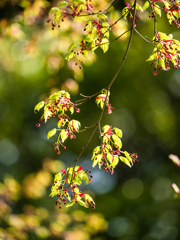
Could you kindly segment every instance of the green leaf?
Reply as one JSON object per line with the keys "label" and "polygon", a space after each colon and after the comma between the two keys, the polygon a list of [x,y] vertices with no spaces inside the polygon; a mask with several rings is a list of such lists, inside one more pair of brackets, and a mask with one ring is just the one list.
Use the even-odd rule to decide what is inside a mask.
{"label": "green leaf", "polygon": [[54,18],[56,22],[58,21],[61,15],[62,10],[61,12],[61,10],[57,10],[55,13]]}
{"label": "green leaf", "polygon": [[54,12],[58,11],[60,10],[56,7],[54,7],[50,9],[49,15]]}
{"label": "green leaf", "polygon": [[122,130],[119,129],[115,127],[116,128],[111,129],[114,130],[116,135],[121,138],[122,138]]}
{"label": "green leaf", "polygon": [[59,181],[62,179],[62,173],[57,173],[54,178],[54,182]]}
{"label": "green leaf", "polygon": [[110,126],[108,125],[106,125],[102,127],[102,133],[104,133],[108,132],[108,131],[110,128]]}
{"label": "green leaf", "polygon": [[88,21],[85,27],[85,29],[88,33],[91,29],[92,27],[92,21]]}
{"label": "green leaf", "polygon": [[72,115],[74,112],[74,107],[70,107],[69,110]]}
{"label": "green leaf", "polygon": [[165,70],[165,63],[164,58],[163,60],[162,58],[158,60],[158,64],[161,68],[162,67],[163,70]]}
{"label": "green leaf", "polygon": [[77,199],[77,201],[79,204],[80,205],[86,208],[88,208],[86,204],[86,203],[79,199]]}
{"label": "green leaf", "polygon": [[74,180],[77,185],[81,185],[82,183],[81,177],[79,175],[75,175],[75,180]]}
{"label": "green leaf", "polygon": [[66,205],[66,208],[73,206],[75,202],[74,201],[73,199],[71,202]]}
{"label": "green leaf", "polygon": [[74,130],[79,131],[79,130],[81,126],[80,122],[76,120],[72,120],[68,123],[68,127],[69,125],[73,131]]}
{"label": "green leaf", "polygon": [[84,172],[82,174],[82,178],[85,182],[87,185],[89,183],[89,179],[87,174]]}
{"label": "green leaf", "polygon": [[177,20],[178,20],[178,19],[180,15],[178,12],[174,11],[173,10],[173,14]]}
{"label": "green leaf", "polygon": [[68,2],[64,1],[61,2],[56,6],[60,8],[61,7],[68,5]]}
{"label": "green leaf", "polygon": [[47,135],[47,139],[48,139],[56,134],[56,130],[57,131],[55,127],[54,129],[50,130]]}
{"label": "green leaf", "polygon": [[95,167],[97,164],[98,163],[100,162],[102,158],[102,154],[98,154],[94,159],[93,162],[92,167]]}
{"label": "green leaf", "polygon": [[107,143],[109,140],[107,136],[103,136],[103,143]]}
{"label": "green leaf", "polygon": [[112,159],[111,167],[115,168],[118,163],[119,163],[119,159],[118,156],[114,156],[113,161]]}
{"label": "green leaf", "polygon": [[88,58],[88,52],[89,51],[85,50],[83,52],[84,57]]}
{"label": "green leaf", "polygon": [[138,10],[142,12],[143,12],[143,8],[138,4],[136,4],[136,10]]}
{"label": "green leaf", "polygon": [[154,53],[151,55],[150,56],[146,61],[152,61],[156,59],[157,57],[157,53]]}
{"label": "green leaf", "polygon": [[64,190],[64,194],[66,198],[70,201],[71,199],[68,192],[66,193]]}
{"label": "green leaf", "polygon": [[78,9],[77,9],[79,13],[81,10],[84,10],[86,6],[85,4],[82,4],[78,5]]}
{"label": "green leaf", "polygon": [[114,145],[119,149],[121,149],[122,145],[122,143],[120,139],[117,135],[114,134],[111,136],[114,142]]}
{"label": "green leaf", "polygon": [[37,109],[39,111],[42,107],[43,109],[43,107],[45,103],[46,102],[42,101],[40,102],[35,106],[34,111],[34,113]]}
{"label": "green leaf", "polygon": [[132,165],[133,165],[133,162],[128,152],[126,151],[121,151]]}
{"label": "green leaf", "polygon": [[103,22],[102,25],[105,29],[106,27],[106,31],[109,27],[109,23],[107,22]]}
{"label": "green leaf", "polygon": [[120,157],[120,160],[125,163],[125,164],[131,168],[131,165],[127,158],[123,157]]}
{"label": "green leaf", "polygon": [[111,154],[112,153],[108,153],[106,157],[110,164],[111,162],[112,164],[112,160],[113,158]]}
{"label": "green leaf", "polygon": [[149,5],[149,1],[146,1],[143,6],[142,9],[145,10],[148,8],[149,8],[150,4]]}
{"label": "green leaf", "polygon": [[84,194],[85,201],[88,203],[93,202],[93,204],[95,204],[94,200],[87,194]]}
{"label": "green leaf", "polygon": [[122,16],[125,18],[126,18],[129,12],[128,7],[124,7],[126,8],[123,8],[122,12]]}
{"label": "green leaf", "polygon": [[108,51],[109,46],[109,42],[107,38],[103,38],[101,42],[100,48],[102,49],[104,53]]}
{"label": "green leaf", "polygon": [[93,41],[92,41],[91,45],[91,49],[94,54],[94,51],[100,46],[96,46],[95,40]]}
{"label": "green leaf", "polygon": [[154,11],[155,9],[155,13],[161,17],[161,10],[158,5],[155,4]]}
{"label": "green leaf", "polygon": [[72,50],[70,51],[69,51],[65,58],[67,61],[68,61],[74,57],[75,56],[75,52]]}
{"label": "green leaf", "polygon": [[49,116],[49,112],[51,115],[51,112],[46,108],[44,111],[44,117],[45,123],[46,123]]}
{"label": "green leaf", "polygon": [[101,28],[101,33],[104,34],[105,37],[108,38],[109,38],[109,30],[106,28]]}
{"label": "green leaf", "polygon": [[98,146],[93,150],[93,155],[91,159],[93,159],[95,155],[98,155],[96,154],[100,153],[101,148],[102,147]]}
{"label": "green leaf", "polygon": [[77,44],[75,43],[73,43],[69,46],[68,51],[70,51],[77,47]]}
{"label": "green leaf", "polygon": [[99,14],[96,16],[102,19],[105,20],[107,17],[105,14]]}
{"label": "green leaf", "polygon": [[68,138],[68,136],[65,130],[62,130],[60,134],[61,139],[62,143]]}

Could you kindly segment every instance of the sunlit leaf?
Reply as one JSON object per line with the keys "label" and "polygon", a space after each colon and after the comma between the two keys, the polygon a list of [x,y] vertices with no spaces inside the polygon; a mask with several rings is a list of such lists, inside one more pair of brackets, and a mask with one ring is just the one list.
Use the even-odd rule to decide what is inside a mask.
{"label": "sunlit leaf", "polygon": [[96,16],[102,19],[105,20],[107,17],[105,14],[99,14]]}
{"label": "sunlit leaf", "polygon": [[50,130],[47,135],[47,139],[48,139],[56,134],[56,130],[57,131],[55,127],[54,129]]}
{"label": "sunlit leaf", "polygon": [[103,38],[101,42],[100,48],[102,49],[104,53],[108,51],[109,47],[109,42],[107,38]]}
{"label": "sunlit leaf", "polygon": [[68,138],[68,136],[65,130],[64,129],[62,130],[61,131],[60,135],[62,143]]}
{"label": "sunlit leaf", "polygon": [[125,163],[125,164],[131,168],[131,165],[127,158],[121,156],[120,159],[121,161]]}
{"label": "sunlit leaf", "polygon": [[88,208],[88,205],[87,207],[86,203],[79,199],[77,199],[77,201],[79,204],[80,205],[86,208]]}
{"label": "sunlit leaf", "polygon": [[66,205],[66,208],[73,206],[75,202],[74,201],[73,199],[71,202]]}
{"label": "sunlit leaf", "polygon": [[142,9],[145,10],[148,8],[149,8],[150,4],[149,5],[149,1],[146,1],[143,6]]}

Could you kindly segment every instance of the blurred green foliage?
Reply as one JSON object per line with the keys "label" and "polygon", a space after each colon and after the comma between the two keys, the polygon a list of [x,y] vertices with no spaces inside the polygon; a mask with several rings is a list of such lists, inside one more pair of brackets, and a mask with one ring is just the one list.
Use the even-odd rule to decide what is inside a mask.
{"label": "blurred green foliage", "polygon": [[[73,100],[79,99],[79,93],[90,95],[103,88],[109,83],[122,59],[127,43],[127,36],[111,44],[109,51],[105,54],[98,50],[96,55],[92,55],[86,63],[83,70],[77,69],[73,61],[66,62],[64,58],[68,47],[72,42],[80,40],[85,19],[74,22],[67,20],[62,24],[61,29],[52,31],[50,26],[46,23],[49,7],[57,3],[56,1],[4,0],[0,2],[0,113],[1,128],[0,145],[0,239],[13,240],[39,239],[104,240],[115,239],[120,240],[180,240],[179,222],[180,218],[180,199],[174,199],[174,193],[170,186],[173,181],[180,185],[179,170],[167,157],[171,153],[180,156],[179,140],[180,132],[180,70],[171,70],[167,72],[160,72],[155,78],[152,74],[153,70],[149,63],[144,62],[152,51],[151,47],[134,33],[132,45],[124,66],[111,90],[110,102],[115,109],[112,115],[104,115],[101,125],[110,124],[123,130],[123,148],[131,152],[137,152],[139,156],[139,162],[131,169],[120,163],[113,175],[107,174],[97,168],[93,169],[93,182],[86,191],[91,193],[96,202],[96,210],[77,207],[59,210],[54,204],[54,200],[48,197],[54,175],[73,161],[90,135],[89,130],[78,136],[76,140],[69,141],[66,148],[60,157],[56,155],[51,147],[53,140],[46,140],[47,132],[55,126],[55,121],[37,128],[36,123],[40,116],[33,113],[34,107],[38,101],[46,100],[49,95],[62,89],[71,93]],[[81,107],[81,112],[77,115],[83,126],[93,125],[101,111],[96,107],[95,100],[91,100]],[[137,25],[138,31],[149,39],[153,37],[153,23],[145,12],[139,18]],[[80,159],[83,169],[91,169],[91,162],[92,151],[100,142],[96,135],[86,151]],[[157,25],[160,31],[173,34],[176,39],[180,40],[180,33],[175,27],[169,28],[166,18],[162,18]],[[122,20],[112,32],[116,36],[127,27],[128,23]],[[117,11],[111,14],[112,21],[118,17],[122,8],[122,2],[117,4]],[[106,1],[95,1],[99,8],[104,5]]]}

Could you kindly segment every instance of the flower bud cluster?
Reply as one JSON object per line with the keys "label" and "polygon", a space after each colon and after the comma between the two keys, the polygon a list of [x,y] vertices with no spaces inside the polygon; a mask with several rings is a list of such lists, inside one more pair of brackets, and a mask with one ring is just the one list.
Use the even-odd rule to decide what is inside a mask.
{"label": "flower bud cluster", "polygon": [[93,7],[91,4],[91,0],[83,0],[79,1],[72,1],[72,4],[67,3],[69,2],[64,1],[60,2],[56,7],[51,8],[49,15],[52,17],[50,18],[49,18],[47,22],[50,23],[51,21],[52,29],[53,31],[57,24],[58,28],[60,28],[60,22],[64,22],[64,20],[66,17],[70,17],[75,18],[75,17],[80,15],[82,12],[91,11]]}
{"label": "flower bud cluster", "polygon": [[[81,191],[79,190],[78,185],[82,185],[82,180],[84,180],[86,184],[93,181],[92,180],[92,175],[90,175],[91,171],[86,170],[85,172],[81,166],[77,166],[73,168],[69,168],[66,170],[62,169],[61,173],[56,174],[54,179],[54,183],[51,189],[51,193],[50,196],[54,197],[55,195],[58,199],[55,204],[60,206],[58,207],[61,208],[63,203],[66,207],[70,207],[75,204],[73,203],[78,203],[83,206],[87,208],[91,205],[93,209],[94,207],[95,209],[95,203],[93,199],[87,194],[85,194]],[[69,194],[68,191],[72,193]]]}
{"label": "flower bud cluster", "polygon": [[[104,106],[104,102],[105,104],[105,105],[107,108],[107,113],[110,114],[111,114],[114,109],[109,102],[109,101],[110,92],[108,90],[108,94],[106,88],[105,90],[104,88],[101,92],[101,94],[96,97],[96,102],[97,106],[101,108],[102,110]],[[105,102],[106,100],[106,104]]]}
{"label": "flower bud cluster", "polygon": [[173,67],[177,69],[179,66],[180,68],[180,53],[179,55],[180,49],[180,42],[174,39],[172,35],[168,35],[168,37],[165,33],[159,32],[158,33],[155,37],[154,40],[155,49],[154,47],[153,54],[146,60],[149,61],[155,61],[151,64],[154,65],[154,75],[157,75],[157,69],[162,70],[160,69],[166,70],[170,69],[169,64],[170,62],[173,66]]}
{"label": "flower bud cluster", "polygon": [[[166,16],[171,26],[173,26],[173,24],[176,24],[179,29],[180,25],[180,21],[179,23],[180,13],[180,1],[176,0],[152,0],[151,3],[152,1],[151,5],[153,10],[152,17],[156,16],[157,13],[160,17],[161,15],[161,9],[167,13]],[[163,7],[163,9],[161,6],[157,5],[158,2],[162,2],[164,4]]]}
{"label": "flower bud cluster", "polygon": [[119,162],[119,160],[123,162],[130,167],[132,166],[134,161],[137,161],[137,154],[133,153],[134,154],[129,154],[128,152],[124,151],[121,150],[122,146],[121,137],[122,139],[122,132],[120,129],[116,128],[112,128],[112,126],[106,125],[102,128],[102,135],[101,133],[102,142],[101,146],[98,146],[94,149],[92,158],[93,162],[93,167],[94,167],[98,164],[100,168],[104,169],[107,173],[109,171],[112,175],[114,171],[114,169]]}
{"label": "flower bud cluster", "polygon": [[39,103],[35,106],[35,110],[39,110],[44,107],[44,113],[36,125],[40,128],[40,123],[45,122],[51,118],[55,118],[56,115],[58,119],[58,125],[57,123],[58,128],[64,128],[67,123],[67,127],[64,129],[57,129],[55,128],[48,132],[47,137],[48,138],[52,137],[53,136],[58,132],[59,132],[58,140],[52,146],[54,147],[54,151],[57,151],[57,154],[60,154],[59,148],[60,144],[65,150],[66,148],[63,144],[65,140],[69,137],[71,139],[75,139],[76,137],[74,133],[78,132],[81,125],[79,121],[75,120],[71,120],[69,116],[67,114],[68,110],[72,115],[74,112],[74,110],[79,113],[80,109],[76,107],[74,103],[70,101],[70,94],[64,91],[60,91],[58,92],[53,94],[49,97],[49,101],[47,103],[41,102]]}

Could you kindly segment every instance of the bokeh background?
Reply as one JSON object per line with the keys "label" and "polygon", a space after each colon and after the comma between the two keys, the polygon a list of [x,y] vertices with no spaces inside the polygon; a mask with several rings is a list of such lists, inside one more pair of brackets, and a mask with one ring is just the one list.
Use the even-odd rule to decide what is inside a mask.
{"label": "bokeh background", "polygon": [[[152,52],[153,47],[142,40],[138,35],[134,33],[133,40],[127,59],[117,79],[111,89],[110,102],[115,109],[112,115],[104,114],[101,126],[107,124],[123,129],[123,150],[130,152],[137,152],[139,157],[139,163],[134,164],[132,170],[121,162],[116,168],[113,176],[95,167],[93,171],[93,183],[82,187],[96,200],[96,209],[85,209],[80,206],[59,210],[55,204],[55,199],[48,197],[53,180],[54,175],[66,167],[75,159],[90,136],[91,129],[78,135],[76,140],[67,140],[67,149],[59,156],[53,152],[51,145],[56,138],[46,139],[47,132],[56,126],[56,121],[51,121],[37,129],[36,124],[42,113],[34,114],[34,107],[39,101],[46,100],[50,94],[62,89],[70,92],[72,101],[80,99],[79,93],[90,95],[107,86],[121,62],[128,40],[128,35],[112,43],[108,52],[104,55],[100,49],[86,61],[81,70],[75,66],[74,59],[68,62],[64,60],[68,46],[73,42],[78,42],[84,33],[83,27],[87,18],[79,18],[76,22],[66,19],[59,29],[51,30],[51,26],[47,22],[49,8],[56,5],[59,1],[33,0],[0,0],[0,156],[0,239],[13,240],[61,239],[68,240],[175,240],[180,240],[180,198],[175,198],[171,185],[174,182],[180,185],[180,169],[168,159],[168,155],[172,153],[180,156],[180,113],[180,70],[172,70],[160,73],[154,78],[153,69],[146,60]],[[74,118],[80,120],[82,127],[93,125],[97,120],[101,110],[96,107],[94,98],[81,107],[81,113],[74,113]],[[150,41],[153,36],[153,21],[147,12],[139,14],[137,29]],[[91,170],[91,157],[93,149],[100,143],[97,133],[79,161],[83,168]],[[180,40],[180,31],[175,27],[170,27],[164,14],[157,24],[159,31],[173,34],[176,39]],[[130,24],[123,19],[112,30],[111,40],[122,33]],[[111,23],[121,15],[121,10],[125,5],[124,1],[119,1],[116,5],[116,10],[109,13]],[[100,1],[93,0],[99,10],[106,4],[106,0]],[[139,4],[143,6],[143,1],[139,0]]]}

